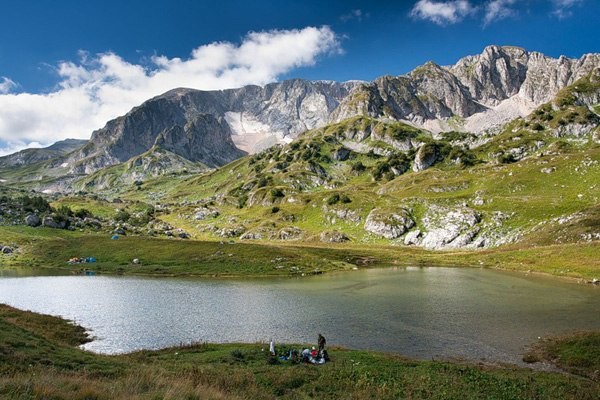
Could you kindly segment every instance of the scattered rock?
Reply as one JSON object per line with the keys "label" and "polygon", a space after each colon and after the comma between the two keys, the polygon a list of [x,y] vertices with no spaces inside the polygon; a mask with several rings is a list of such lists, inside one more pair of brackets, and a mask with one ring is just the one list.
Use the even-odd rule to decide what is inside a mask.
{"label": "scattered rock", "polygon": [[222,229],[216,232],[218,235],[225,238],[238,237],[244,233],[246,232],[246,227],[240,225],[238,226],[234,226],[222,228]]}
{"label": "scattered rock", "polygon": [[262,233],[260,232],[247,232],[240,236],[240,240],[261,240],[263,237]]}
{"label": "scattered rock", "polygon": [[197,209],[195,214],[194,217],[195,220],[204,220],[208,218],[216,218],[220,215],[219,211],[212,209],[204,208],[206,209]]}
{"label": "scattered rock", "polygon": [[271,238],[282,240],[291,240],[298,239],[302,237],[302,230],[296,227],[292,226],[293,227],[286,227],[282,229],[275,234],[275,235],[276,236]]}
{"label": "scattered rock", "polygon": [[350,240],[347,235],[341,232],[334,230],[330,231],[325,231],[320,234],[320,240],[321,242],[330,243],[340,243],[345,242]]}
{"label": "scattered rock", "polygon": [[541,173],[550,174],[556,171],[556,167],[550,167],[546,168],[542,168],[541,171],[540,169]]}

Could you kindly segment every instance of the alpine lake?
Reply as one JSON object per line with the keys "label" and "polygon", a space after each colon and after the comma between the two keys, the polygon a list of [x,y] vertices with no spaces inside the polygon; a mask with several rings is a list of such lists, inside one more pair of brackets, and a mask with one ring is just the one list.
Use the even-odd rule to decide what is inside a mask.
{"label": "alpine lake", "polygon": [[328,345],[396,353],[420,359],[466,359],[519,364],[528,345],[545,336],[600,329],[600,287],[551,278],[475,268],[407,267],[364,270],[299,278],[231,279],[154,278],[107,276],[18,276],[12,271],[0,271],[0,302],[22,309],[64,317],[88,329],[95,340],[82,346],[89,351],[112,354],[201,342],[238,342],[315,343],[318,332],[326,336]]}

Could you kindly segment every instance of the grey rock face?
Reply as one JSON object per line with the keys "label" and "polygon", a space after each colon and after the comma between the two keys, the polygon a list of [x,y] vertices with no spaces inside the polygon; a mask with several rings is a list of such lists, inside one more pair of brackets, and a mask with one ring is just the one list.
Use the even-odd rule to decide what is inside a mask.
{"label": "grey rock face", "polygon": [[365,221],[364,228],[367,231],[383,237],[387,239],[394,239],[399,237],[409,230],[415,223],[410,214],[409,210],[402,208],[398,208],[393,210],[389,210],[375,209],[370,212]]}
{"label": "grey rock face", "polygon": [[124,116],[108,122],[104,128],[94,132],[88,144],[65,159],[56,162],[55,166],[67,163],[72,173],[88,174],[105,167],[123,162],[156,146],[166,149],[191,161],[198,161],[210,167],[221,166],[246,154],[237,147],[258,150],[328,122],[329,115],[356,84],[352,83],[318,82],[292,80],[271,84],[264,87],[253,86],[221,91],[204,91],[189,89],[175,89],[147,101]]}
{"label": "grey rock face", "polygon": [[[515,47],[488,46],[478,55],[465,57],[452,66],[441,67],[431,62],[417,68],[407,75],[398,77],[382,77],[371,83],[366,83],[356,86],[334,112],[331,119],[337,121],[360,114],[409,121],[419,126],[426,126],[428,121],[445,120],[452,118],[467,118],[494,107],[505,100],[517,97],[535,107],[551,100],[558,91],[600,67],[600,54],[588,54],[579,59],[569,59],[565,57],[554,59],[537,52],[531,52]],[[518,110],[512,110],[500,120],[505,122],[520,116]]]}

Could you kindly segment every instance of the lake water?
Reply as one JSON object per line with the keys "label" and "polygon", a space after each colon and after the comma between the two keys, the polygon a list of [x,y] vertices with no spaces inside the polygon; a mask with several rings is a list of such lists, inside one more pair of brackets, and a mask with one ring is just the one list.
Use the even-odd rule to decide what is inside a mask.
{"label": "lake water", "polygon": [[89,329],[97,339],[83,347],[100,353],[117,353],[143,349],[153,349],[194,342],[267,342],[271,337],[276,342],[316,342],[317,333],[323,333],[329,345],[394,352],[423,359],[456,357],[477,360],[483,359],[518,363],[526,345],[543,336],[587,329],[600,329],[600,288],[541,277],[533,277],[480,269],[426,268],[395,268],[391,269],[365,270],[297,279],[217,280],[88,276],[0,277],[0,302],[24,309],[65,317]]}

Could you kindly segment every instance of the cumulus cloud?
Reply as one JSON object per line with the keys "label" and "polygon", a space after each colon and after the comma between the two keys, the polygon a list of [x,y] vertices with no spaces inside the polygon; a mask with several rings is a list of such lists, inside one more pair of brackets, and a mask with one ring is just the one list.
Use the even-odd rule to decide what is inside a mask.
{"label": "cumulus cloud", "polygon": [[493,0],[488,2],[485,7],[484,25],[487,25],[498,20],[499,20],[516,15],[516,11],[512,7],[516,2],[516,0]]}
{"label": "cumulus cloud", "polygon": [[186,87],[207,90],[213,90],[240,87],[249,84],[263,85],[275,81],[282,75],[298,67],[314,65],[319,56],[342,52],[337,36],[328,26],[312,27],[296,30],[276,30],[250,33],[238,44],[227,42],[217,42],[201,46],[193,50],[188,59],[154,56],[148,66],[129,63],[113,52],[91,56],[84,52],[80,53],[78,62],[62,62],[55,68],[60,80],[55,90],[46,94],[11,93],[17,86],[12,80],[3,77],[0,81],[0,154],[26,147],[30,144],[49,144],[65,138],[88,138],[93,130],[100,128],[109,120],[126,113],[133,107],[152,97],[177,87]]}
{"label": "cumulus cloud", "polygon": [[560,19],[570,17],[572,14],[571,8],[582,3],[582,0],[552,0],[553,9],[552,14]]}
{"label": "cumulus cloud", "polygon": [[465,17],[475,12],[476,8],[472,6],[468,0],[439,1],[427,0],[419,0],[414,6],[409,14],[416,19],[428,20],[440,25],[453,24],[459,22]]}

